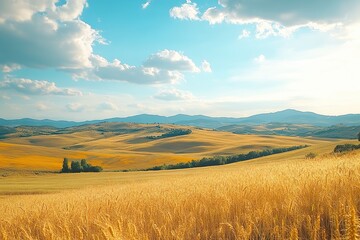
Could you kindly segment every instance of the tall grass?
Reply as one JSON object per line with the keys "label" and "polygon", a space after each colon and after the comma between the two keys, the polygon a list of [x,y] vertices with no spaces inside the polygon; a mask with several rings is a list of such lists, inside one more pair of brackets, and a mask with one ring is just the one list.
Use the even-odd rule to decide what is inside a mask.
{"label": "tall grass", "polygon": [[55,194],[20,196],[9,196],[0,198],[0,239],[359,239],[360,181],[360,155],[350,154],[339,157],[333,156],[295,162],[244,166],[239,164],[197,170],[195,175],[178,175],[178,171],[174,171],[173,177],[161,178],[140,183],[116,184],[105,187],[94,187],[76,191],[70,190]]}

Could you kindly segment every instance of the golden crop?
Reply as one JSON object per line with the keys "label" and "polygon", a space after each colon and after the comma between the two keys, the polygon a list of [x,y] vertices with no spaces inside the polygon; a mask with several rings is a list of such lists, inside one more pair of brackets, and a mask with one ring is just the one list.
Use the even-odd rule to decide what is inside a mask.
{"label": "golden crop", "polygon": [[[148,173],[117,173],[125,178],[147,176],[138,181],[122,181],[121,177],[105,185],[88,187],[76,190],[63,190],[58,193],[35,195],[6,196],[0,197],[0,239],[359,239],[360,183],[360,153],[355,153],[342,156],[329,155],[311,160],[295,160],[261,164],[251,163],[241,163],[224,166],[184,170]],[[81,181],[87,174],[74,174],[74,179]],[[59,174],[58,181],[64,176]]]}

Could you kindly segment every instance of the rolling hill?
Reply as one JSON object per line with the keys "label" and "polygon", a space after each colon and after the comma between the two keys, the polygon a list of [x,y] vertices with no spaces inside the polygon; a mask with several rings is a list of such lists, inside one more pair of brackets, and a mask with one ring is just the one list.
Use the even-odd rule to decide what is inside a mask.
{"label": "rolling hill", "polygon": [[312,137],[327,138],[350,139],[356,139],[357,135],[360,131],[360,126],[354,126],[336,125],[328,127],[321,127],[312,125],[304,124],[273,123],[266,124],[253,125],[241,124],[237,124],[224,126],[217,129],[217,130],[222,131],[226,131],[241,134],[271,135],[293,136]]}
{"label": "rolling hill", "polygon": [[[0,142],[0,168],[43,170],[59,170],[64,157],[74,160],[87,159],[91,164],[103,166],[105,170],[135,169],[151,167],[157,165],[184,162],[208,156],[225,155],[232,155],[252,151],[280,147],[288,147],[298,145],[315,145],[332,142],[331,141],[308,138],[278,136],[244,135],[198,128],[173,125],[117,123],[101,123],[61,129],[34,127],[17,127],[15,132],[8,133]],[[192,129],[191,134],[164,138],[152,139],[148,136],[158,136],[175,129]]]}

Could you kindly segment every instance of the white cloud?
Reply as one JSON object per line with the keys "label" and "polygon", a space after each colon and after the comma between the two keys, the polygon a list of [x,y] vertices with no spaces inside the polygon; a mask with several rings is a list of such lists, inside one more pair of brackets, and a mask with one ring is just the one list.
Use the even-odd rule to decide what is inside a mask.
{"label": "white cloud", "polygon": [[[184,72],[199,72],[200,70],[189,57],[172,50],[165,50],[150,56],[142,66],[131,66],[116,59],[112,62],[92,52],[94,43],[105,44],[104,40],[96,30],[79,18],[87,4],[86,0],[69,0],[65,1],[51,0],[37,0],[29,3],[29,0],[19,0],[15,2],[11,0],[0,1],[0,56],[0,71],[5,72],[11,72],[22,67],[35,68],[52,68],[70,72],[74,79],[99,80],[117,80],[140,84],[157,84],[176,83],[184,78]],[[147,7],[152,2],[149,0],[142,6]],[[185,4],[197,6],[189,1]]]}
{"label": "white cloud", "polygon": [[103,39],[100,37],[99,33],[86,23],[79,19],[81,13],[86,4],[86,0],[69,0],[64,4],[59,6],[55,6],[56,0],[42,0],[32,1],[30,5],[29,0],[21,0],[15,1],[9,0],[5,0],[0,3],[0,41],[0,65],[7,66],[24,66],[32,68],[78,69],[91,66],[90,58],[93,51],[92,45],[96,42],[103,43]]}
{"label": "white cloud", "polygon": [[148,1],[142,4],[142,9],[146,9],[151,3],[151,0]]}
{"label": "white cloud", "polygon": [[[274,1],[276,0],[261,0],[257,1],[239,0],[218,0],[219,6],[209,7],[202,15],[197,8],[192,18],[188,17],[179,10],[183,7],[174,7],[177,11],[181,19],[206,21],[212,24],[219,24],[224,22],[232,24],[238,24],[242,25],[249,24],[256,24],[256,38],[265,38],[271,36],[275,36],[288,37],[295,31],[301,28],[308,28],[320,31],[329,31],[344,25],[353,23],[359,19],[358,14],[360,10],[360,1],[356,0],[341,1],[333,0],[327,1],[326,4],[321,0],[290,1],[286,0]],[[247,32],[243,32],[244,34],[240,35],[240,39],[247,36]],[[173,18],[175,14],[169,13]]]}
{"label": "white cloud", "polygon": [[0,71],[5,72],[3,73],[8,73],[19,69],[21,68],[20,65],[16,64],[12,64],[8,65],[0,65]]}
{"label": "white cloud", "polygon": [[100,110],[105,111],[117,111],[118,109],[117,105],[114,104],[114,103],[107,101],[102,103],[98,106],[99,111]]}
{"label": "white cloud", "polygon": [[251,32],[245,29],[244,29],[241,34],[240,34],[238,38],[241,39],[250,37]]}
{"label": "white cloud", "polygon": [[31,4],[29,1],[23,0],[13,1],[15,0],[3,0],[1,1],[0,2],[0,23],[1,23],[7,20],[21,21],[25,21],[30,20],[35,13],[40,12],[44,12],[48,9],[51,9],[55,7],[55,1],[53,0],[41,0],[31,1]]}
{"label": "white cloud", "polygon": [[120,60],[116,59],[109,63],[105,58],[94,54],[91,58],[91,61],[93,68],[89,68],[74,72],[74,78],[79,79],[108,80],[116,80],[139,84],[171,84],[176,83],[184,79],[184,72],[200,72],[200,70],[190,58],[176,51],[166,49],[152,55],[146,60],[142,66],[132,66],[121,62]]}
{"label": "white cloud", "polygon": [[202,63],[202,71],[205,72],[211,73],[212,71],[212,69],[210,63],[207,61],[205,59]]}
{"label": "white cloud", "polygon": [[217,24],[221,23],[225,20],[226,14],[220,11],[215,7],[211,7],[206,10],[202,16],[201,19],[207,21],[211,24]]}
{"label": "white cloud", "polygon": [[85,110],[85,106],[83,104],[77,103],[69,103],[71,104],[67,104],[66,107],[68,111],[73,112],[81,112]]}
{"label": "white cloud", "polygon": [[145,61],[144,66],[147,67],[167,70],[172,71],[182,71],[195,72],[199,72],[200,70],[189,57],[186,56],[179,52],[172,50],[168,50],[166,49],[164,50],[152,55]]}
{"label": "white cloud", "polygon": [[55,83],[53,82],[34,80],[21,78],[17,78],[13,79],[6,79],[2,81],[0,81],[0,88],[6,88],[4,89],[14,90],[25,94],[36,95],[53,95],[74,96],[82,96],[82,93],[80,91],[68,88],[61,88],[57,87]]}
{"label": "white cloud", "polygon": [[196,3],[193,3],[189,0],[187,0],[186,3],[183,4],[179,7],[174,7],[171,9],[170,10],[170,16],[176,19],[176,18],[179,19],[195,20],[199,20],[200,19],[198,15],[199,14],[199,10]]}
{"label": "white cloud", "polygon": [[260,55],[254,59],[255,63],[256,63],[260,64],[265,62],[266,61],[266,57],[262,54]]}
{"label": "white cloud", "polygon": [[161,91],[157,94],[154,97],[157,99],[168,101],[189,100],[194,99],[194,97],[191,93],[187,91],[183,91],[176,89],[167,89]]}
{"label": "white cloud", "polygon": [[56,18],[61,20],[62,21],[69,21],[73,20],[77,18],[81,15],[84,8],[85,7],[87,6],[86,0],[66,0],[68,1],[64,4],[55,8],[53,8],[54,12],[52,14],[51,10],[49,15],[54,14]]}
{"label": "white cloud", "polygon": [[260,0],[256,1],[238,0],[219,0],[220,8],[216,10],[224,16],[224,21],[236,23],[247,22],[257,22],[261,20],[276,22],[286,27],[307,24],[311,22],[316,23],[328,23],[347,22],[358,18],[358,13],[360,9],[360,2],[357,0],[339,1],[335,0],[330,0],[325,3],[321,0],[287,1],[289,0]]}
{"label": "white cloud", "polygon": [[116,59],[112,62],[109,62],[105,59],[98,56],[92,60],[94,68],[86,69],[83,71],[78,72],[73,76],[78,79],[108,80],[115,80],[138,84],[161,84],[176,83],[183,79],[183,74],[178,71],[172,71],[165,69],[160,69],[153,67],[147,67],[141,66],[137,67],[128,65],[120,62],[122,61]]}

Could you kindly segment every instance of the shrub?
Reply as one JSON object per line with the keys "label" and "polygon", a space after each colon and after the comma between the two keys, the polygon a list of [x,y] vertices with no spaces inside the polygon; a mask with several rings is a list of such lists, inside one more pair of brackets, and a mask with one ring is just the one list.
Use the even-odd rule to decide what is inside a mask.
{"label": "shrub", "polygon": [[360,143],[359,145],[351,144],[345,144],[343,145],[337,145],[334,150],[335,153],[339,153],[351,151],[358,149],[360,149]]}
{"label": "shrub", "polygon": [[312,159],[316,158],[317,154],[312,152],[311,152],[305,155],[306,160],[307,159]]}

